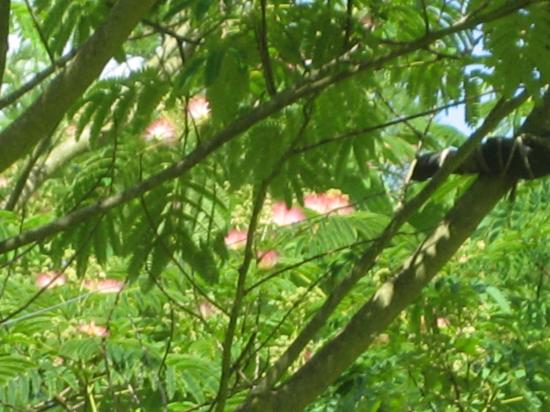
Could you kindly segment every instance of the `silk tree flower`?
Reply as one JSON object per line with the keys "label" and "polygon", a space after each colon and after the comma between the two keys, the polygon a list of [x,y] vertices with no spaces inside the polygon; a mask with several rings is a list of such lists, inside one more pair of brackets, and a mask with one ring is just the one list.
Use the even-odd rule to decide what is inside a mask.
{"label": "silk tree flower", "polygon": [[7,188],[9,185],[9,179],[5,177],[1,176],[0,177],[0,189]]}
{"label": "silk tree flower", "polygon": [[346,215],[352,213],[355,209],[349,205],[349,196],[336,189],[331,189],[323,193],[315,193],[304,196],[304,203],[306,207],[320,214],[327,214],[333,212],[339,215]]}
{"label": "silk tree flower", "polygon": [[163,144],[169,145],[175,143],[177,139],[177,133],[176,128],[172,121],[165,117],[160,117],[152,122],[146,129],[144,135],[144,140],[148,142],[157,141]]}
{"label": "silk tree flower", "polygon": [[96,326],[95,321],[93,321],[88,323],[82,324],[79,325],[78,330],[79,331],[89,336],[100,337],[105,337],[109,335],[109,332],[107,328],[103,326],[97,325]]}
{"label": "silk tree flower", "polygon": [[202,317],[206,319],[218,314],[219,310],[211,303],[205,300],[200,302],[198,306],[199,312]]}
{"label": "silk tree flower", "polygon": [[231,229],[228,233],[224,239],[225,244],[227,248],[234,250],[240,249],[246,245],[247,237],[247,231],[235,229]]}
{"label": "silk tree flower", "polygon": [[299,222],[305,220],[305,215],[301,208],[295,207],[287,208],[285,202],[275,202],[272,207],[272,220],[276,225],[281,226],[285,226]]}
{"label": "silk tree flower", "polygon": [[438,317],[436,320],[437,327],[441,329],[447,328],[450,327],[450,322],[447,318],[443,317]]}
{"label": "silk tree flower", "polygon": [[123,286],[124,286],[124,282],[119,280],[113,279],[105,279],[101,280],[86,280],[83,285],[86,289],[100,293],[117,293],[122,290]]}
{"label": "silk tree flower", "polygon": [[210,116],[210,110],[209,103],[205,96],[201,95],[197,95],[188,100],[187,110],[191,118],[196,122],[198,122],[207,118]]}
{"label": "silk tree flower", "polygon": [[263,269],[270,269],[274,267],[278,262],[279,258],[279,254],[274,250],[269,250],[267,251],[260,251],[257,253],[258,265],[257,263],[258,268]]}
{"label": "silk tree flower", "polygon": [[43,272],[38,274],[35,281],[37,287],[42,288],[52,288],[61,286],[65,285],[66,281],[65,276],[58,272],[52,271],[47,272]]}

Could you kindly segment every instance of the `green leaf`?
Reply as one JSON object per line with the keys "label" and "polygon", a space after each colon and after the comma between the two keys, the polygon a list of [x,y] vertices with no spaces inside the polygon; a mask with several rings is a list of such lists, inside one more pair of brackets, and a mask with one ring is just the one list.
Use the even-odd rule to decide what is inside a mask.
{"label": "green leaf", "polygon": [[512,313],[512,309],[508,300],[501,290],[500,290],[494,286],[488,286],[485,291],[497,304],[502,312],[507,314]]}
{"label": "green leaf", "polygon": [[205,68],[205,86],[210,86],[218,79],[222,66],[223,61],[225,56],[225,49],[218,48],[218,49],[211,50],[207,58]]}
{"label": "green leaf", "polygon": [[29,370],[35,367],[35,365],[32,361],[27,358],[15,354],[13,355],[0,355],[0,385],[6,385],[9,381],[29,372]]}

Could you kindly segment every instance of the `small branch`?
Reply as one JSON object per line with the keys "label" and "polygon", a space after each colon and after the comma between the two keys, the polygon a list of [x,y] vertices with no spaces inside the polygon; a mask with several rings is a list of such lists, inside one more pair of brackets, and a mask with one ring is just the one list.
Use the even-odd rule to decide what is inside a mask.
{"label": "small branch", "polygon": [[[166,243],[162,237],[156,234],[158,226],[148,208],[144,198],[142,196],[140,200],[147,222],[150,228],[155,235],[155,239],[153,240],[159,241],[159,244],[172,262],[180,271],[190,284],[194,290],[198,292],[201,296],[226,316],[229,316],[228,312],[214,300],[210,298],[206,292],[201,288],[187,272],[181,263],[176,258],[173,251],[171,249]],[[197,318],[202,321],[202,317],[189,309],[178,303],[166,292],[161,283],[155,280],[155,284],[165,296],[185,312]]]}
{"label": "small branch", "polygon": [[347,0],[346,7],[346,16],[344,34],[343,51],[344,53],[348,51],[350,47],[350,41],[352,29],[353,21],[353,0]]}
{"label": "small branch", "polygon": [[[380,90],[376,90],[375,93],[378,97],[384,104],[392,114],[394,116],[400,119],[403,119],[403,116],[400,116],[398,112],[394,108],[391,104],[383,95]],[[410,119],[405,119],[403,122],[406,127],[416,136],[419,141],[422,141],[424,137],[424,133],[416,128],[409,120]]]}
{"label": "small branch", "polygon": [[335,143],[364,134],[379,130],[402,123],[408,122],[417,118],[429,116],[448,109],[454,107],[464,104],[469,100],[478,98],[482,96],[490,94],[495,92],[487,92],[477,96],[473,96],[467,99],[457,101],[431,109],[395,119],[378,125],[348,131],[338,136],[330,138],[322,138],[318,141],[309,145],[298,148],[293,152],[293,155],[297,155],[304,152],[323,146],[327,144]]}
{"label": "small branch", "polygon": [[23,192],[30,176],[35,166],[41,155],[45,153],[48,149],[51,143],[51,135],[48,139],[42,140],[40,144],[34,154],[28,159],[27,164],[23,168],[16,182],[15,186],[11,192],[9,197],[4,207],[4,210],[13,211]]}
{"label": "small branch", "polygon": [[179,43],[177,44],[187,43],[191,44],[196,45],[200,44],[200,40],[193,39],[179,34],[173,30],[167,27],[148,19],[141,20],[143,24],[152,28],[157,32],[167,35],[175,39]]}
{"label": "small branch", "polygon": [[271,273],[260,279],[246,289],[247,294],[251,292],[260,286],[264,283],[280,275],[308,263],[336,253],[341,252],[345,250],[350,250],[358,246],[373,242],[376,240],[374,239],[366,239],[342,246],[325,251],[316,255],[311,256],[304,259],[294,264],[286,266]]}
{"label": "small branch", "polygon": [[274,96],[277,93],[269,52],[267,36],[266,5],[267,0],[260,0],[261,14],[261,18],[256,33],[256,38],[262,66],[267,91],[270,96]]}
{"label": "small branch", "polygon": [[29,0],[24,0],[29,14],[36,30],[52,65],[55,65],[55,58],[48,44],[46,37],[43,32],[39,24],[33,11],[32,7],[29,2]]}
{"label": "small branch", "polygon": [[11,0],[0,0],[0,92],[2,86],[7,57],[9,46],[8,40],[9,32],[10,12]]}
{"label": "small branch", "polygon": [[425,33],[427,36],[430,32],[430,27],[429,18],[426,1],[424,0],[420,0],[422,8],[422,11],[425,28]]}
{"label": "small branch", "polygon": [[4,97],[0,98],[0,109],[1,109],[10,105],[16,101],[25,94],[37,86],[50,75],[55,72],[58,67],[62,67],[74,57],[76,56],[78,49],[75,49],[58,59],[56,63],[43,70],[38,73],[31,79],[16,90],[12,92]]}
{"label": "small branch", "polygon": [[[2,318],[0,318],[0,326],[4,326],[7,324],[9,324],[12,319],[27,308],[34,302],[48,289],[49,285],[54,283],[58,278],[62,276],[68,267],[75,261],[79,254],[87,245],[90,240],[97,229],[101,220],[102,219],[98,219],[96,223],[86,237],[83,242],[79,245],[79,249],[75,251],[62,268],[49,282],[47,285],[42,288],[37,292],[26,302],[19,307]],[[64,301],[63,305],[67,303]],[[82,297],[78,297],[79,300]]]}

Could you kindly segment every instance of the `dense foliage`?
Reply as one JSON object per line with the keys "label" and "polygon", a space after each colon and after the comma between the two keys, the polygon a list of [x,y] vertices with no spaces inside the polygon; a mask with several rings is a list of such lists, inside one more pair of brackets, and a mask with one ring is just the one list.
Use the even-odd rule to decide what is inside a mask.
{"label": "dense foliage", "polygon": [[[439,248],[425,246],[458,213],[444,216],[470,189],[475,177],[448,176],[448,169],[428,183],[410,183],[408,173],[416,153],[477,141],[488,135],[515,136],[528,118],[530,130],[550,130],[548,102],[550,28],[550,1],[415,0],[279,1],[144,0],[138,8],[132,0],[0,0],[0,358],[0,410],[180,411],[203,410],[309,410],[313,411],[492,410],[547,410],[550,406],[550,307],[548,302],[550,222],[544,206],[550,198],[550,187],[545,180],[515,184],[510,195],[491,212],[458,251],[419,296],[396,293],[384,299],[389,286],[399,292],[401,277],[418,255],[438,256]],[[371,304],[388,314],[364,324],[365,336],[346,337],[354,314]],[[446,109],[462,107],[472,139],[444,122]],[[459,248],[451,232],[443,237]]]}

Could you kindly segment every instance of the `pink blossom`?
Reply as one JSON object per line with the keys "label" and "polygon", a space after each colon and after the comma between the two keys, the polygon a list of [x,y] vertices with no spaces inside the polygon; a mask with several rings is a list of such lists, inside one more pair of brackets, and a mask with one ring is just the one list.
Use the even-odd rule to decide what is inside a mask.
{"label": "pink blossom", "polygon": [[218,309],[208,301],[201,301],[198,306],[199,312],[203,318],[209,318],[217,314],[218,313]]}
{"label": "pink blossom", "polygon": [[450,326],[450,323],[448,319],[444,317],[438,317],[436,320],[437,327],[442,329],[447,328]]}
{"label": "pink blossom", "polygon": [[209,103],[205,96],[201,95],[196,95],[190,99],[188,103],[187,110],[192,119],[197,122],[201,120],[205,119],[209,117],[210,113]]}
{"label": "pink blossom", "polygon": [[295,207],[287,208],[284,202],[275,202],[272,207],[273,221],[276,225],[280,226],[284,226],[296,223],[301,221],[305,219],[305,216],[301,208]]}
{"label": "pink blossom", "polygon": [[94,291],[101,293],[117,293],[123,289],[124,282],[114,279],[105,279],[103,280],[88,280],[84,281],[84,287],[89,290]]}
{"label": "pink blossom", "polygon": [[263,269],[269,269],[273,267],[277,264],[279,258],[279,254],[274,250],[267,250],[269,251],[262,252],[258,252],[257,254],[258,264],[258,268]]}
{"label": "pink blossom", "polygon": [[236,250],[245,246],[247,239],[247,231],[235,229],[231,229],[226,236],[224,240],[226,246],[230,249]]}
{"label": "pink blossom", "polygon": [[321,214],[327,214],[331,212],[334,212],[339,215],[346,215],[352,213],[355,209],[349,205],[349,196],[336,189],[331,189],[324,193],[315,193],[304,196],[304,202],[306,207]]}
{"label": "pink blossom", "polygon": [[98,325],[96,325],[94,321],[88,323],[79,325],[78,330],[81,332],[90,336],[103,337],[109,336],[109,332],[106,327]]}
{"label": "pink blossom", "polygon": [[164,144],[171,144],[175,142],[177,138],[177,132],[175,127],[172,121],[165,117],[161,117],[152,122],[145,130],[144,139],[146,141],[158,141]]}
{"label": "pink blossom", "polygon": [[9,179],[5,177],[1,176],[0,177],[0,189],[1,189],[5,188],[9,186]]}
{"label": "pink blossom", "polygon": [[35,281],[36,285],[40,288],[50,288],[62,286],[67,282],[64,276],[58,272],[52,271],[48,271],[50,272],[45,272],[38,274]]}

